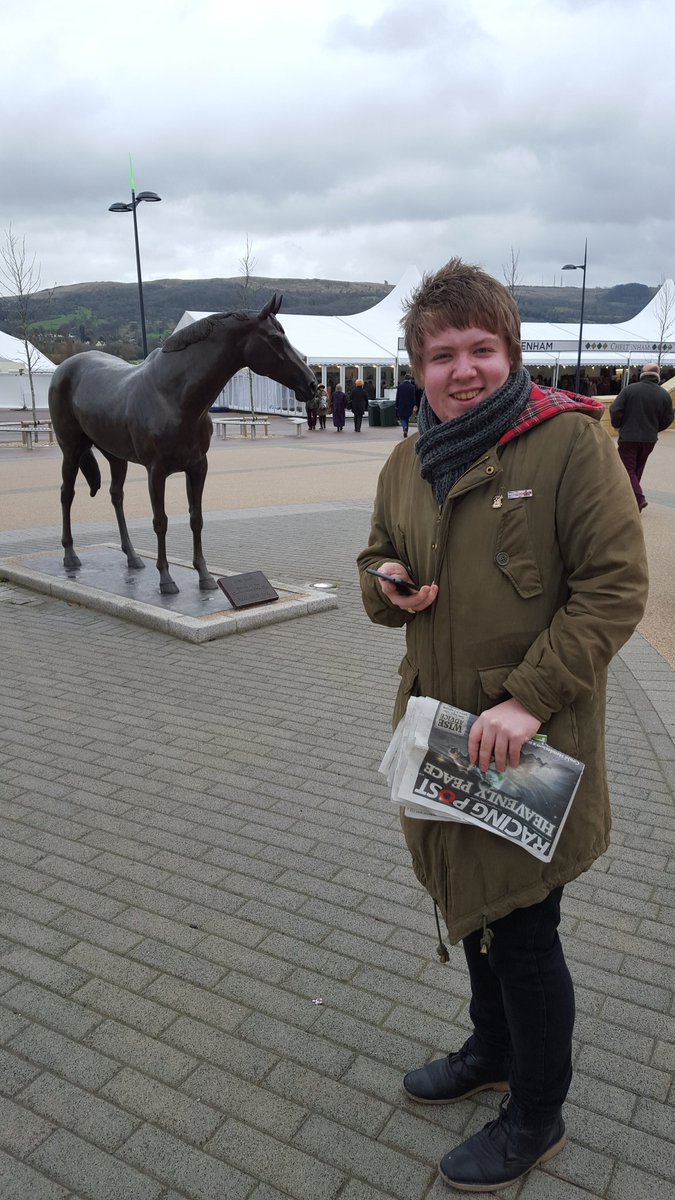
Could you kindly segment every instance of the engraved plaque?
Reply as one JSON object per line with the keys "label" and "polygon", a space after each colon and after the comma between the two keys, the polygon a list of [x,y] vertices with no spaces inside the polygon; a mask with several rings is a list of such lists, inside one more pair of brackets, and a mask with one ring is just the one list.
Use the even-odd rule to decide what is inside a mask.
{"label": "engraved plaque", "polygon": [[255,571],[231,576],[217,578],[217,583],[235,609],[243,608],[268,603],[278,600],[279,596],[262,571]]}

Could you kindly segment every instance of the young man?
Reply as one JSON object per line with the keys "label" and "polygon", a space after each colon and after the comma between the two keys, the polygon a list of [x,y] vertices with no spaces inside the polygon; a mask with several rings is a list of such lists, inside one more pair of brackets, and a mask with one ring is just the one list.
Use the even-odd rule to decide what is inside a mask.
{"label": "young man", "polygon": [[[410,1072],[403,1081],[408,1098],[419,1103],[450,1103],[490,1088],[511,1092],[497,1119],[441,1160],[444,1181],[462,1190],[498,1190],[554,1156],[565,1145],[562,1106],[570,1084],[574,994],[557,931],[563,886],[588,868],[607,847],[610,819],[603,744],[607,666],[642,616],[647,586],[646,560],[637,507],[614,445],[600,423],[602,402],[534,386],[522,365],[519,311],[506,288],[478,268],[454,259],[436,274],[425,278],[409,303],[403,327],[412,369],[425,390],[418,416],[419,437],[397,445],[380,475],[369,544],[358,558],[365,607],[373,622],[405,628],[407,647],[394,714],[396,725],[411,695],[428,695],[481,715],[471,730],[469,750],[479,768],[518,766],[522,744],[541,731],[553,746],[582,760],[587,766],[554,857],[549,865],[488,832],[457,823],[400,817],[416,874],[443,913],[452,942],[462,941],[470,974],[472,1034],[461,1049]],[[368,565],[418,583],[420,591],[407,596],[364,572]]]}

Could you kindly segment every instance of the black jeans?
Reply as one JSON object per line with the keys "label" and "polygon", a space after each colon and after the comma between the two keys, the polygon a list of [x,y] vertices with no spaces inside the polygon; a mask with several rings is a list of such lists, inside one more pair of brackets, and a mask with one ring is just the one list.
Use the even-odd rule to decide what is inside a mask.
{"label": "black jeans", "polygon": [[557,888],[537,905],[515,910],[503,918],[489,923],[494,935],[487,955],[479,953],[482,930],[473,931],[463,942],[472,988],[470,1014],[474,1027],[473,1043],[483,1056],[500,1061],[510,1059],[509,1081],[512,1096],[528,1126],[544,1126],[557,1115],[566,1097],[572,1077],[571,1044],[575,1012],[574,990],[558,934],[562,888]]}

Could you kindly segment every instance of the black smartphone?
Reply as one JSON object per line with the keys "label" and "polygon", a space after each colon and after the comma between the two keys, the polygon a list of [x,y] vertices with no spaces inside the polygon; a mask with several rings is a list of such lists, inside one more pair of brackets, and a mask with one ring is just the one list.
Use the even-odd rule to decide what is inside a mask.
{"label": "black smartphone", "polygon": [[373,568],[366,568],[366,572],[374,576],[385,580],[393,584],[398,592],[404,595],[410,595],[419,591],[419,587],[415,583],[407,581],[399,577],[388,574],[377,570]]}

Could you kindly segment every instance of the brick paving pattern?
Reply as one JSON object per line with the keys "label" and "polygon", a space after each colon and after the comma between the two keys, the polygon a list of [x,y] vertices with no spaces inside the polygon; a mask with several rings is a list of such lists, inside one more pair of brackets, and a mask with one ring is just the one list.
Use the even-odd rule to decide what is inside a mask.
{"label": "brick paving pattern", "polygon": [[[436,1200],[453,1195],[436,1180],[439,1155],[494,1114],[497,1096],[421,1112],[401,1095],[401,1072],[459,1044],[467,1034],[468,986],[461,949],[452,948],[448,966],[437,964],[431,904],[415,880],[376,764],[386,744],[402,636],[370,625],[360,609],[353,559],[367,536],[369,504],[362,501],[209,514],[209,558],[233,570],[258,568],[288,582],[327,579],[339,583],[339,609],[198,647],[0,583],[0,856],[0,1197],[4,1200]],[[671,1200],[675,1192],[675,820],[674,671],[638,634],[611,668],[608,748],[614,808],[613,846],[591,871],[565,890],[563,935],[577,990],[576,1073],[566,1112],[570,1141],[563,1155],[502,1194],[508,1200]],[[23,530],[20,537],[0,534],[0,555],[54,546],[53,530]],[[172,518],[172,552],[189,557],[189,527]]]}

